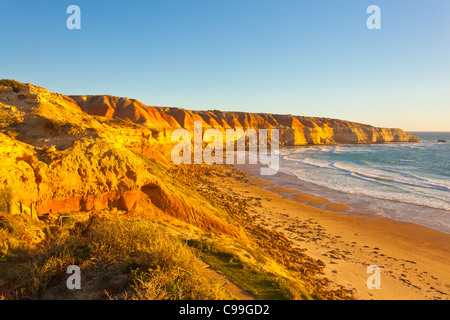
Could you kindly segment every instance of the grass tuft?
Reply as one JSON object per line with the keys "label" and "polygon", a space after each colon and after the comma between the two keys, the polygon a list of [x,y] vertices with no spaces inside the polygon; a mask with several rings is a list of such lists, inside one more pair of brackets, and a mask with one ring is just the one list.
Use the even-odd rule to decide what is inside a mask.
{"label": "grass tuft", "polygon": [[5,79],[1,79],[0,82],[0,86],[3,86],[12,87],[13,89],[16,93],[20,91],[20,87],[24,84],[14,80]]}
{"label": "grass tuft", "polygon": [[[65,287],[66,276],[65,271],[69,265],[78,265],[83,276],[84,288],[75,294],[80,298],[91,297],[95,299],[187,299],[192,300],[227,299],[231,297],[222,287],[222,285],[208,277],[205,268],[194,251],[160,225],[144,219],[96,217],[88,221],[79,222],[69,229],[63,228],[57,232],[52,232],[47,228],[45,234],[52,234],[52,238],[47,238],[36,246],[24,246],[20,258],[8,256],[5,262],[10,264],[5,297],[9,299],[40,299],[44,298],[61,299],[74,298],[74,293]],[[5,232],[9,227],[1,224],[0,232]],[[17,239],[20,234],[14,233]]]}

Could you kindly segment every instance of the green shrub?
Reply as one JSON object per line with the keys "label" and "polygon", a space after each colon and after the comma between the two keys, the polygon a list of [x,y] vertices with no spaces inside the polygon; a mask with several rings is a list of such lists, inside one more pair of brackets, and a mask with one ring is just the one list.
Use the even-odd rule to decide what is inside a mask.
{"label": "green shrub", "polygon": [[1,79],[0,82],[0,86],[3,86],[12,87],[13,89],[16,93],[20,91],[20,87],[24,84],[14,80],[5,79]]}
{"label": "green shrub", "polygon": [[11,188],[7,187],[0,189],[0,212],[7,212],[7,205],[11,202],[13,195],[12,197],[12,192]]}

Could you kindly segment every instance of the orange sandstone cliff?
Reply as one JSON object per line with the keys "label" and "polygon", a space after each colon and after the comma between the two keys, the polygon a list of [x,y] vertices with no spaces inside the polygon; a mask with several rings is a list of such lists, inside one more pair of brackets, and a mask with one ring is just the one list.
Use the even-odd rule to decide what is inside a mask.
{"label": "orange sandstone cliff", "polygon": [[239,228],[234,227],[202,198],[191,194],[166,174],[170,164],[164,154],[170,153],[170,146],[160,142],[166,140],[165,131],[169,133],[172,127],[155,108],[148,107],[136,102],[109,97],[100,98],[102,113],[94,108],[90,111],[113,116],[131,117],[136,121],[150,126],[136,124],[119,119],[89,115],[70,97],[53,93],[43,88],[29,84],[19,84],[13,87],[0,83],[0,191],[8,190],[12,197],[9,201],[9,212],[54,218],[61,214],[77,212],[99,212],[103,210],[124,212],[157,216],[169,216],[206,230],[212,230],[239,236]]}
{"label": "orange sandstone cliff", "polygon": [[167,133],[177,128],[193,129],[194,121],[202,121],[204,129],[213,128],[221,130],[242,128],[247,129],[267,129],[272,128],[280,130],[280,144],[288,146],[332,144],[358,144],[398,142],[418,142],[418,138],[400,129],[379,128],[368,125],[341,120],[325,118],[319,118],[277,114],[213,111],[192,111],[179,108],[157,107],[147,106],[136,100],[106,96],[71,96],[83,111],[91,115],[98,115],[113,118],[129,119],[133,122],[147,126],[152,129],[161,132],[163,136],[168,137]]}
{"label": "orange sandstone cliff", "polygon": [[285,145],[404,142],[419,141],[415,137],[399,129],[385,129],[339,120],[283,115],[212,111],[191,111],[182,109],[147,106],[136,100],[107,96],[68,96],[54,93],[34,85],[0,81],[0,188],[11,190],[13,197],[9,211],[21,210],[36,215],[56,215],[69,212],[105,210],[115,209],[130,212],[144,212],[157,215],[169,215],[197,226],[230,232],[229,221],[216,214],[200,199],[191,196],[165,174],[170,166],[171,132],[178,128],[192,129],[194,121],[203,121],[203,128],[217,128],[221,130],[241,128],[280,128],[280,141]]}

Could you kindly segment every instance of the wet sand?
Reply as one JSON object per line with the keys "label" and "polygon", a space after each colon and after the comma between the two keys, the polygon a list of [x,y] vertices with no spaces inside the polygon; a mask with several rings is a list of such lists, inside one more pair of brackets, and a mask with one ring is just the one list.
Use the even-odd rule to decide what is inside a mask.
{"label": "wet sand", "polygon": [[[425,227],[410,223],[400,222],[366,213],[362,210],[349,213],[349,207],[344,204],[332,202],[324,198],[277,186],[258,177],[251,178],[249,183],[237,181],[232,177],[220,177],[217,182],[217,186],[226,192],[232,192],[254,204],[249,206],[249,212],[255,217],[255,221],[270,229],[281,232],[298,247],[306,249],[305,253],[313,258],[322,260],[326,265],[324,275],[338,285],[354,290],[356,299],[450,299],[450,235]],[[366,284],[370,275],[366,269],[374,264],[381,269],[381,289],[369,289]]]}

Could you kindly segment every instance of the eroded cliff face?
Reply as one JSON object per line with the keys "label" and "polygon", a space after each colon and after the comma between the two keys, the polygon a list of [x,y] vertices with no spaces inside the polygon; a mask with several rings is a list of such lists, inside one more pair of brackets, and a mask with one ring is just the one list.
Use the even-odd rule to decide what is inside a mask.
{"label": "eroded cliff face", "polygon": [[[0,178],[0,191],[9,190],[13,197],[8,200],[10,212],[43,216],[56,217],[61,214],[79,212],[100,212],[104,210],[159,216],[170,216],[206,230],[211,228],[220,232],[235,234],[238,229],[230,227],[229,222],[217,215],[198,197],[187,196],[188,192],[166,175],[170,164],[165,155],[170,153],[170,145],[163,143],[167,139],[164,134],[171,127],[156,108],[148,107],[132,101],[111,97],[104,97],[83,108],[73,99],[30,84],[22,84],[15,89],[0,84]],[[120,119],[125,117],[146,125],[142,125]],[[88,115],[88,112],[112,117]]]}
{"label": "eroded cliff face", "polygon": [[224,131],[228,129],[260,129],[279,128],[281,143],[287,145],[358,143],[410,142],[418,139],[398,129],[385,129],[339,120],[283,115],[212,111],[191,111],[178,108],[167,108],[147,106],[136,100],[107,96],[67,96],[53,93],[43,88],[29,84],[18,84],[14,86],[0,82],[0,189],[9,188],[14,194],[10,210],[17,211],[21,202],[23,211],[43,215],[83,211],[117,210],[158,215],[170,215],[194,225],[224,231],[237,230],[229,227],[229,223],[208,209],[201,199],[193,198],[166,175],[170,162],[170,152],[174,144],[171,140],[172,131],[181,127],[193,131],[194,121],[202,121],[203,129],[215,128]]}
{"label": "eroded cliff face", "polygon": [[210,128],[218,129],[224,132],[228,129],[274,129],[279,129],[281,145],[292,146],[330,144],[355,144],[401,142],[418,142],[418,138],[400,129],[379,128],[368,125],[341,120],[276,114],[212,111],[193,111],[177,108],[149,107],[136,100],[106,96],[70,96],[75,100],[82,110],[89,114],[115,118],[127,119],[133,122],[145,125],[159,132],[163,132],[162,136],[168,138],[171,131],[178,128],[183,128],[193,131],[194,121],[202,121],[204,131]]}

